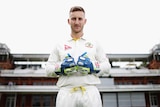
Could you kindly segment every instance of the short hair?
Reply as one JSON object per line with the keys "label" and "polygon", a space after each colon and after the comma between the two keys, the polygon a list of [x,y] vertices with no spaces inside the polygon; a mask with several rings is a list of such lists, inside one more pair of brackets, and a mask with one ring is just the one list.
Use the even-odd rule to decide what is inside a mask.
{"label": "short hair", "polygon": [[79,6],[75,6],[71,7],[71,8],[69,12],[71,12],[69,13],[77,11],[81,11],[85,13],[85,9],[84,11],[83,7]]}

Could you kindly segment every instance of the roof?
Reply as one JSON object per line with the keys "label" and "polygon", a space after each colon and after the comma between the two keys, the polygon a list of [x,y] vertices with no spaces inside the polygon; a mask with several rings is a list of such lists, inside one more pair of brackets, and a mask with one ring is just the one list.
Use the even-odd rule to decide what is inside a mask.
{"label": "roof", "polygon": [[[111,61],[148,61],[148,58],[150,54],[106,54],[106,55],[109,59]],[[49,54],[12,54],[14,59],[14,61],[47,61],[47,60],[49,56]]]}

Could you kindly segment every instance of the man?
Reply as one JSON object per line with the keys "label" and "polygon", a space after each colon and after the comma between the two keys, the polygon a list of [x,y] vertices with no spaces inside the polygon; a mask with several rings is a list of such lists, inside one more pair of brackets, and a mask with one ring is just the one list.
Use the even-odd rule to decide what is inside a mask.
{"label": "man", "polygon": [[98,43],[91,40],[89,40],[85,39],[83,31],[83,28],[87,21],[85,17],[85,11],[82,7],[78,6],[75,6],[70,9],[68,23],[70,25],[71,29],[71,38],[63,43],[59,43],[53,50],[50,55],[46,64],[46,71],[48,75],[57,75],[59,78],[57,84],[57,85],[60,89],[57,96],[56,103],[56,107],[102,107],[102,103],[100,94],[96,86],[96,85],[101,83],[99,77],[106,73],[108,73],[110,68],[111,67],[108,59],[103,51],[103,50]]}

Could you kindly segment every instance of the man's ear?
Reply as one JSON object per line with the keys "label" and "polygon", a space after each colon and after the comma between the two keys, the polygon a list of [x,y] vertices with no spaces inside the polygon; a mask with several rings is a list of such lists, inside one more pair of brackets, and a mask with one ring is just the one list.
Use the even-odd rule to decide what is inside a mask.
{"label": "man's ear", "polygon": [[87,21],[87,20],[86,18],[85,21],[85,25]]}
{"label": "man's ear", "polygon": [[70,20],[68,18],[67,22],[68,20],[68,24],[70,24]]}

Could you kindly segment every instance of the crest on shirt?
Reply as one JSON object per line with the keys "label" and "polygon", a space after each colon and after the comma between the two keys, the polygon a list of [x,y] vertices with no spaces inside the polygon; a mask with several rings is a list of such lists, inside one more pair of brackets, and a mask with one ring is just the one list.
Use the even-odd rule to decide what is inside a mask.
{"label": "crest on shirt", "polygon": [[64,45],[64,49],[66,50],[71,49],[71,47],[67,45]]}
{"label": "crest on shirt", "polygon": [[89,48],[92,48],[93,46],[93,44],[89,42],[85,43],[85,46]]}

